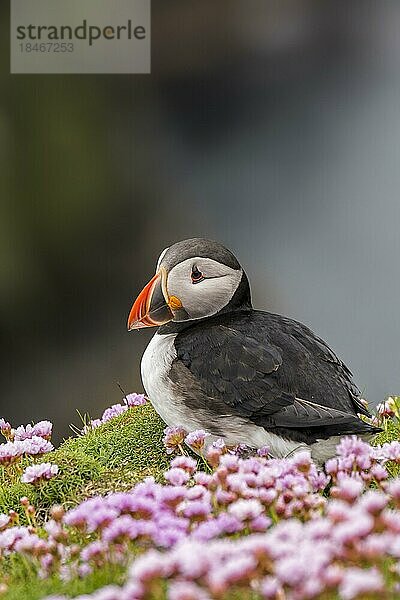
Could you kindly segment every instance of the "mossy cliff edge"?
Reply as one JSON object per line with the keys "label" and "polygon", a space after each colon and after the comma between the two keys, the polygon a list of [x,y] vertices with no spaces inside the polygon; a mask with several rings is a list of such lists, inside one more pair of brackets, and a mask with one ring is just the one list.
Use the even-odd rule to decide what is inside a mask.
{"label": "mossy cliff edge", "polygon": [[98,493],[102,494],[111,491],[131,488],[134,484],[147,476],[153,476],[160,479],[164,470],[168,467],[169,461],[162,443],[162,433],[165,426],[152,407],[150,403],[135,407],[84,435],[65,440],[58,449],[44,456],[42,461],[56,463],[59,467],[59,475],[43,485],[36,487],[28,484],[3,482],[0,486],[0,512],[6,513],[10,510],[17,510],[21,496],[27,496],[42,517],[53,504],[62,504],[65,508],[69,508],[85,498]]}

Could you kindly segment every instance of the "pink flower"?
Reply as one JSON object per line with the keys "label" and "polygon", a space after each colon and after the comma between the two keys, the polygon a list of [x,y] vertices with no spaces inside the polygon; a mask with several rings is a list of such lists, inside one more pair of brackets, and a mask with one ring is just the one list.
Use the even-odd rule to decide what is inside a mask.
{"label": "pink flower", "polygon": [[168,454],[170,454],[176,450],[178,446],[182,444],[187,434],[186,430],[181,426],[176,426],[172,427],[166,427],[164,430],[164,434],[163,443],[166,449]]}
{"label": "pink flower", "polygon": [[190,446],[194,450],[197,452],[201,452],[204,448],[205,440],[210,434],[201,429],[189,433],[185,439],[186,444]]}
{"label": "pink flower", "polygon": [[342,582],[339,587],[339,591],[340,597],[344,600],[350,600],[364,594],[369,595],[382,593],[384,589],[384,582],[381,573],[374,569],[362,569],[355,566],[344,571]]}
{"label": "pink flower", "polygon": [[392,397],[388,397],[386,401],[379,403],[376,408],[378,416],[385,417],[391,418],[395,416],[396,414],[397,408],[395,399]]}
{"label": "pink flower", "polygon": [[49,463],[41,463],[26,467],[22,476],[20,480],[24,483],[37,484],[45,480],[49,480],[55,476],[58,472],[58,465]]}
{"label": "pink flower", "polygon": [[33,425],[19,426],[15,431],[14,440],[19,441],[30,439],[34,437],[40,437],[45,439],[50,440],[52,434],[52,430],[53,424],[49,421],[44,420],[37,423]]}
{"label": "pink flower", "polygon": [[138,535],[140,531],[137,520],[132,518],[130,515],[123,515],[111,522],[103,532],[103,540],[108,543],[112,542],[113,543],[117,541],[122,541],[126,539],[134,540]]}
{"label": "pink flower", "polygon": [[275,600],[279,597],[283,597],[281,587],[276,577],[268,576],[262,580],[260,589],[263,600]]}
{"label": "pink flower", "polygon": [[213,445],[207,449],[206,458],[211,467],[216,467],[219,465],[220,459],[224,451],[220,448],[216,446]]}
{"label": "pink flower", "polygon": [[371,533],[374,525],[374,521],[370,515],[364,513],[357,509],[355,509],[349,513],[348,520],[337,524],[333,531],[333,539],[343,544],[355,543],[358,539],[362,539]]}
{"label": "pink flower", "polygon": [[270,525],[271,525],[272,521],[270,518],[265,515],[259,515],[250,521],[249,526],[252,532],[263,532],[267,530]]}
{"label": "pink flower", "polygon": [[202,471],[197,471],[194,475],[193,479],[196,483],[205,487],[209,486],[212,480],[212,476],[209,474]]}
{"label": "pink flower", "polygon": [[216,595],[222,593],[237,582],[249,580],[252,573],[257,565],[256,559],[249,554],[247,555],[238,553],[238,554],[228,558],[219,568],[213,568],[208,574],[207,578],[211,589]]}
{"label": "pink flower", "polygon": [[112,419],[119,416],[127,411],[131,407],[138,406],[146,404],[147,400],[143,394],[132,393],[125,396],[124,400],[124,404],[118,403],[113,405],[109,408],[105,409],[100,419],[93,419],[85,426],[83,428],[81,432],[82,434],[86,434],[90,431],[106,423]]}
{"label": "pink flower", "polygon": [[307,577],[311,575],[313,567],[311,559],[307,561],[305,556],[297,556],[293,553],[289,555],[280,557],[279,561],[277,562],[275,571],[278,579],[283,585],[287,585],[294,588],[303,584]]}
{"label": "pink flower", "polygon": [[295,466],[299,471],[306,472],[310,469],[312,463],[311,458],[310,452],[307,450],[306,451],[296,452],[293,457],[292,461]]}
{"label": "pink flower", "polygon": [[327,587],[329,588],[338,586],[341,582],[343,578],[343,569],[337,565],[330,565],[322,572],[322,578]]}
{"label": "pink flower", "polygon": [[16,461],[24,454],[29,455],[41,455],[53,450],[53,445],[48,441],[42,437],[34,435],[31,438],[27,438],[23,440],[18,440],[11,442],[7,442],[3,444],[0,444],[0,464],[6,465]]}
{"label": "pink flower", "polygon": [[3,531],[10,523],[10,519],[9,515],[2,513],[0,513],[0,531]]}
{"label": "pink flower", "polygon": [[14,548],[16,552],[36,556],[43,554],[47,551],[47,542],[43,539],[39,538],[39,536],[33,533],[28,533],[20,537],[15,541]]}
{"label": "pink flower", "polygon": [[88,433],[98,427],[102,424],[100,420],[98,419],[94,419],[96,420],[89,420],[79,432],[83,435],[89,434]]}
{"label": "pink flower", "polygon": [[396,502],[400,503],[400,478],[395,478],[390,481],[387,490],[388,492],[393,498]]}
{"label": "pink flower", "polygon": [[[31,437],[19,442],[22,446],[24,454],[28,455],[37,456],[41,455],[54,450],[53,445],[47,440],[39,436],[34,435]],[[18,443],[17,441],[13,443]]]}
{"label": "pink flower", "polygon": [[230,514],[231,514],[241,521],[253,519],[261,515],[263,511],[263,507],[260,502],[256,499],[241,499],[229,505],[228,510]]}
{"label": "pink flower", "polygon": [[389,443],[385,443],[378,451],[380,457],[384,460],[391,460],[397,462],[395,463],[400,463],[400,442],[396,440]]}
{"label": "pink flower", "polygon": [[383,465],[379,464],[373,464],[370,470],[370,473],[375,480],[380,483],[388,478],[388,472]]}
{"label": "pink flower", "polygon": [[[108,585],[96,591],[90,595],[90,600],[116,600],[121,600],[122,596],[122,590],[119,586],[115,585]],[[89,600],[86,596],[80,596],[77,600]],[[81,577],[86,575],[91,572],[91,568],[89,571],[83,574],[79,573]],[[134,596],[129,596],[130,599],[134,598]]]}
{"label": "pink flower", "polygon": [[218,438],[217,440],[213,441],[210,447],[213,448],[221,450],[223,452],[227,450],[226,444],[224,438]]}
{"label": "pink flower", "polygon": [[377,515],[387,506],[389,499],[387,496],[376,490],[369,490],[358,500],[358,506],[364,510],[368,513],[373,515]]}
{"label": "pink flower", "polygon": [[180,468],[170,468],[164,475],[165,479],[171,484],[175,486],[179,486],[183,485],[189,481],[190,475],[184,470]]}
{"label": "pink flower", "polygon": [[166,569],[166,561],[162,554],[154,550],[151,550],[136,559],[130,569],[129,574],[132,579],[144,583],[156,578],[161,578],[165,575]]}
{"label": "pink flower", "polygon": [[175,581],[170,584],[168,590],[168,600],[210,600],[210,597],[206,591],[193,582],[183,581]]}
{"label": "pink flower", "polygon": [[147,401],[144,395],[142,394],[141,394],[132,393],[125,396],[124,401],[127,406],[131,407],[143,405],[147,403]]}
{"label": "pink flower", "polygon": [[184,503],[178,507],[180,512],[186,517],[193,519],[204,519],[209,515],[211,511],[211,507],[209,502],[198,500],[188,501]]}
{"label": "pink flower", "polygon": [[9,422],[5,421],[5,419],[4,418],[0,418],[0,430],[3,436],[7,439],[9,439],[11,434],[11,426]]}
{"label": "pink flower", "polygon": [[181,455],[174,458],[171,462],[171,468],[180,468],[186,471],[191,474],[195,472],[197,468],[197,462],[193,458],[186,456]]}
{"label": "pink flower", "polygon": [[10,441],[0,445],[0,464],[4,465],[8,465],[19,460],[24,453],[24,443],[19,441],[13,442]]}
{"label": "pink flower", "polygon": [[95,497],[84,501],[76,507],[68,511],[63,517],[63,521],[66,525],[86,529],[92,532],[98,528],[102,528],[119,516],[118,511],[107,505],[106,499],[101,497]]}
{"label": "pink flower", "polygon": [[264,447],[260,447],[257,451],[257,455],[260,457],[268,457],[270,453],[270,450],[268,446],[262,446]]}
{"label": "pink flower", "polygon": [[[114,565],[127,570],[123,587],[107,586],[90,594],[91,600],[144,600],[160,593],[170,600],[209,600],[243,593],[270,600],[283,596],[296,600],[336,596],[349,600],[370,595],[376,597],[395,593],[395,578],[400,571],[400,479],[389,480],[383,463],[400,454],[396,442],[375,449],[352,435],[339,443],[337,457],[327,462],[333,485],[328,493],[322,493],[330,479],[313,463],[308,452],[302,452],[285,459],[266,458],[262,456],[240,457],[231,453],[222,443],[210,446],[219,456],[212,468],[201,472],[201,462],[185,455],[175,457],[165,475],[166,483],[162,484],[149,476],[128,491],[91,497],[66,512],[59,507],[51,512],[51,518],[38,535],[33,526],[17,527],[17,514],[0,515],[0,553],[5,556],[13,552],[21,552],[42,577],[55,576],[65,580]],[[6,460],[17,460],[29,450],[40,451],[48,441],[37,436],[0,445]],[[47,478],[45,468],[54,466],[45,462],[26,468],[23,479]],[[171,434],[169,450],[184,441],[185,433],[182,428],[171,428],[165,434]],[[200,448],[205,448],[207,433],[202,430],[186,436]],[[26,497],[21,503],[27,514],[34,511]],[[125,408],[111,407],[110,413],[120,414],[129,408]],[[3,474],[7,481],[12,476],[13,468]],[[385,585],[387,564],[392,569]],[[133,546],[141,551],[132,555]]]}
{"label": "pink flower", "polygon": [[346,476],[339,479],[338,486],[332,489],[331,494],[352,504],[360,495],[364,487],[362,482],[351,477]]}
{"label": "pink flower", "polygon": [[114,404],[103,412],[101,420],[103,424],[114,418],[122,414],[127,411],[128,407],[126,404],[122,405],[123,404]]}
{"label": "pink flower", "polygon": [[331,475],[336,475],[338,471],[338,459],[336,458],[332,458],[325,462],[325,472]]}
{"label": "pink flower", "polygon": [[223,512],[217,516],[216,521],[220,528],[220,532],[226,534],[233,534],[242,531],[244,527],[242,523],[235,515],[230,514]]}

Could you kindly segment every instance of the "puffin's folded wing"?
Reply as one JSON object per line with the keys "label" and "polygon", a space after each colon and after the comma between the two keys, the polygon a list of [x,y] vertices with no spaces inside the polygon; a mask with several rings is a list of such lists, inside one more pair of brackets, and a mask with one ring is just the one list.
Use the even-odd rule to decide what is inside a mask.
{"label": "puffin's folded wing", "polygon": [[[291,319],[282,318],[282,324],[285,324],[290,330],[290,335],[309,352],[320,361],[331,364],[334,368],[336,372],[336,376],[340,379],[343,385],[347,390],[352,403],[356,412],[365,416],[371,417],[371,415],[361,398],[361,392],[352,379],[353,375],[349,368],[344,364],[326,343],[307,327],[303,324]],[[340,406],[340,398],[336,398],[336,399]]]}
{"label": "puffin's folded wing", "polygon": [[255,413],[270,414],[292,402],[294,398],[284,397],[273,375],[280,367],[282,359],[278,349],[271,345],[261,344],[254,339],[226,326],[216,325],[205,330],[199,330],[197,334],[192,331],[190,336],[180,335],[175,342],[177,357],[190,371],[208,397],[222,400],[228,410],[233,408],[235,413],[248,417]]}
{"label": "puffin's folded wing", "polygon": [[361,427],[360,431],[369,429],[369,426],[354,415],[335,409],[298,398],[294,398],[293,403],[282,408],[269,417],[269,422],[277,427],[292,428],[296,429],[332,426],[341,426],[345,432],[347,426],[351,426],[352,430],[355,431],[354,427]]}
{"label": "puffin's folded wing", "polygon": [[295,393],[286,387],[278,372],[283,360],[278,348],[264,340],[262,344],[253,338],[237,330],[224,325],[215,325],[206,329],[199,328],[198,332],[192,331],[186,336],[181,334],[175,343],[178,363],[175,368],[180,370],[183,366],[187,368],[203,392],[209,399],[226,407],[226,411],[245,417],[262,426],[293,429],[313,428],[333,426],[339,431],[359,430],[359,426],[366,430],[370,427],[354,415],[304,399],[297,398]]}

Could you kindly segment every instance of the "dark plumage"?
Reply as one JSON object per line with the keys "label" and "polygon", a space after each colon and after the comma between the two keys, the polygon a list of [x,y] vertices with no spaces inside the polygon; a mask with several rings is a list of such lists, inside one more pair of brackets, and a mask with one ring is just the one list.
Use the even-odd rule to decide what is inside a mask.
{"label": "dark plumage", "polygon": [[[211,408],[224,414],[230,411],[244,417],[278,435],[300,442],[310,443],[336,435],[354,433],[361,434],[379,431],[357,417],[357,413],[370,416],[360,399],[360,392],[352,380],[352,374],[323,341],[302,324],[279,315],[253,310],[239,310],[222,314],[199,323],[192,323],[184,328],[175,339],[177,357],[172,365],[170,376],[175,381],[180,362],[188,369],[192,377],[185,380],[185,385],[199,386],[204,393],[203,398],[218,399],[219,403],[209,400]],[[190,398],[190,386],[187,393]]]}
{"label": "dark plumage", "polygon": [[[129,329],[152,325],[161,325],[145,352],[142,362],[142,374],[147,393],[157,410],[168,424],[183,424],[189,428],[205,428],[215,436],[223,436],[230,442],[244,442],[252,445],[265,441],[274,445],[278,456],[300,444],[310,446],[317,460],[322,461],[332,454],[339,435],[352,434],[368,437],[380,430],[361,419],[359,415],[371,416],[361,400],[360,391],[352,380],[352,374],[325,342],[304,325],[286,317],[253,309],[248,278],[234,255],[218,243],[196,238],[176,243],[161,254],[157,273],[136,300],[128,320]],[[333,443],[320,445],[325,439]]]}

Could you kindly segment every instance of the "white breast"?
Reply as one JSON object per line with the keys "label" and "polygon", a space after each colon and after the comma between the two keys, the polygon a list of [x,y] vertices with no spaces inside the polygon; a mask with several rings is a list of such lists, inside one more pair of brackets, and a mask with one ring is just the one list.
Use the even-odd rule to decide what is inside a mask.
{"label": "white breast", "polygon": [[147,394],[158,413],[164,418],[162,414],[163,406],[167,400],[167,404],[171,391],[168,384],[168,373],[171,367],[172,362],[176,357],[176,352],[174,346],[174,341],[176,334],[159,335],[157,332],[151,340],[143,355],[141,363],[141,373],[144,386]]}
{"label": "white breast", "polygon": [[174,345],[176,334],[159,335],[157,332],[153,337],[146,349],[141,362],[141,372],[143,384],[147,395],[155,409],[167,425],[182,425],[188,432],[205,426],[200,424],[196,416],[186,407],[183,399],[180,395],[178,390],[170,380],[168,376],[172,363],[176,357],[176,351]]}
{"label": "white breast", "polygon": [[211,435],[207,440],[208,444],[220,437],[224,437],[227,445],[235,445],[241,443],[257,448],[265,445],[269,446],[272,454],[277,457],[286,455],[299,447],[299,444],[282,438],[259,427],[247,420],[232,414],[218,415],[214,414],[210,405],[210,410],[199,409],[195,411],[188,409],[180,392],[168,376],[172,363],[176,357],[174,342],[176,334],[160,335],[156,333],[150,342],[142,358],[141,365],[142,378],[146,393],[157,412],[167,425],[181,425],[189,432],[200,428],[210,431],[214,423],[223,431],[223,435]]}

